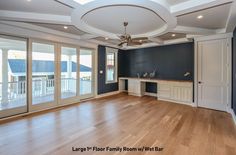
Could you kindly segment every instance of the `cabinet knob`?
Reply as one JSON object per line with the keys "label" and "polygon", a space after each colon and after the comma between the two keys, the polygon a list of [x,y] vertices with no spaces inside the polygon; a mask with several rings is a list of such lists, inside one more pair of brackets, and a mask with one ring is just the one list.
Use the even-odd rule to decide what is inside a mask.
{"label": "cabinet knob", "polygon": [[198,84],[202,84],[201,80],[200,82],[199,80]]}

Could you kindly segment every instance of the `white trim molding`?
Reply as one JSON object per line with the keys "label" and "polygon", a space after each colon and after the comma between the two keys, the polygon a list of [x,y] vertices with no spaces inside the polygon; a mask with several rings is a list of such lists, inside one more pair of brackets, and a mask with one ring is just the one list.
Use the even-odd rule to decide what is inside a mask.
{"label": "white trim molding", "polygon": [[[118,49],[115,48],[105,47],[105,84],[110,84],[119,82],[118,81]],[[115,73],[114,78],[114,79],[110,81],[107,80],[107,72],[108,74],[107,69],[108,71],[107,64],[107,55],[109,54],[114,54],[114,70],[115,68],[114,75]]]}
{"label": "white trim molding", "polygon": [[103,93],[105,94],[96,95],[95,98],[101,98],[110,96],[115,95],[121,93],[120,91],[112,91],[114,92]]}
{"label": "white trim molding", "polygon": [[236,115],[233,110],[234,109],[230,109],[229,113],[232,115],[232,118],[236,126]]}

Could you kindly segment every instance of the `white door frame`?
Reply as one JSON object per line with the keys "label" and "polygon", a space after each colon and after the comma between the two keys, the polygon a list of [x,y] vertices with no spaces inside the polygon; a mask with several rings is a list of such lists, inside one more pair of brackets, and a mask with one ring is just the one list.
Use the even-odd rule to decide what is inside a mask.
{"label": "white door frame", "polygon": [[[58,48],[58,66],[57,70],[59,78],[57,85],[58,85],[58,96],[57,94],[58,100],[58,104],[61,105],[66,105],[78,102],[80,101],[79,90],[80,86],[79,77],[80,79],[79,75],[80,65],[79,59],[80,51],[80,47],[75,45],[63,43],[59,43]],[[63,47],[74,48],[76,49],[77,59],[77,73],[76,78],[77,76],[76,87],[76,96],[64,99],[61,98],[61,51],[62,53],[61,48]]]}
{"label": "white door frame", "polygon": [[230,112],[231,108],[231,95],[232,89],[231,91],[232,81],[232,44],[232,40],[233,34],[231,33],[227,33],[225,34],[219,34],[207,36],[198,37],[194,38],[194,75],[194,101],[193,105],[194,107],[198,107],[198,86],[197,88],[198,82],[198,42],[203,41],[215,40],[220,39],[227,39],[227,49],[228,55],[227,59],[228,71],[227,75],[228,83],[227,81],[228,89],[228,95],[226,111],[229,112]]}
{"label": "white door frame", "polygon": [[[51,41],[38,39],[30,38],[29,41],[29,50],[28,57],[29,61],[28,74],[28,93],[31,95],[28,95],[28,100],[29,112],[42,110],[52,108],[57,106],[58,100],[57,96],[58,92],[58,86],[57,84],[59,79],[58,78],[58,71],[57,67],[58,61],[58,56],[57,51],[58,53],[58,47],[57,43]],[[46,102],[34,105],[33,106],[32,97],[32,56],[33,48],[32,44],[33,42],[38,43],[46,44],[55,46],[54,47],[54,63],[55,67],[54,74],[54,101]]]}
{"label": "white door frame", "polygon": [[[85,47],[80,47],[80,51],[81,49],[90,50],[91,50],[92,58],[92,86],[91,84],[92,89],[90,90],[92,90],[91,94],[80,95],[79,93],[80,99],[80,100],[84,100],[95,97],[95,94],[97,94],[97,73],[96,75],[97,69],[96,71],[97,65],[97,50]],[[79,73],[80,75],[80,70]],[[80,55],[80,52],[79,53]]]}
{"label": "white door frame", "polygon": [[[0,119],[3,118],[12,116],[17,115],[24,113],[27,113],[28,111],[28,89],[26,91],[26,101],[25,106],[10,108],[11,109],[0,110]],[[24,41],[26,42],[26,58],[25,60],[27,65],[26,66],[26,77],[25,82],[26,80],[26,88],[28,88],[28,73],[29,73],[28,66],[29,65],[28,56],[29,52],[28,47],[29,46],[28,43],[28,39],[23,37],[14,36],[2,34],[0,34],[1,39],[2,38],[15,40]]]}

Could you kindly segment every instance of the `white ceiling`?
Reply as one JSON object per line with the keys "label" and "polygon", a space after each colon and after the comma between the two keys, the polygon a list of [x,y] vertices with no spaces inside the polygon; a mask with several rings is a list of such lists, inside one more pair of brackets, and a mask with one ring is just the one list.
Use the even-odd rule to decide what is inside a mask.
{"label": "white ceiling", "polygon": [[[170,33],[167,33],[158,37],[161,39],[164,40],[169,40],[176,39],[185,38],[186,36],[186,34],[180,33],[168,32]],[[174,35],[174,36],[171,35],[175,34]]]}
{"label": "white ceiling", "polygon": [[[170,5],[176,5],[176,4],[180,4],[180,3],[186,2],[186,1],[191,1],[191,0],[166,0]],[[192,1],[193,1],[193,0]]]}
{"label": "white ceiling", "polygon": [[[143,34],[152,31],[161,27],[166,23],[156,14],[148,9],[143,8],[135,6],[110,6],[108,7],[104,7],[93,10],[87,13],[83,18],[84,21],[89,25],[96,28],[113,33],[118,34],[122,34],[124,33],[124,29],[123,22],[127,21],[129,24],[127,27],[127,33],[131,34],[132,35]],[[134,18],[137,17],[139,18]]]}
{"label": "white ceiling", "polygon": [[[123,21],[128,21],[127,33],[131,34],[134,37],[139,37],[143,36],[148,37],[156,43],[157,45],[165,43],[165,40],[176,40],[187,36],[211,34],[226,32],[232,32],[232,27],[230,31],[229,30],[229,25],[234,27],[236,24],[235,20],[227,20],[236,18],[236,9],[231,9],[231,8],[236,8],[236,4],[235,0],[137,0],[139,1],[129,0],[110,1],[108,0],[89,0],[89,3],[83,3],[88,1],[86,0],[79,0],[80,3],[77,3],[73,0],[31,0],[29,3],[28,0],[0,0],[0,33],[1,31],[1,24],[10,24],[10,22],[17,22],[12,26],[17,26],[23,28],[53,34],[63,36],[72,39],[78,39],[88,42],[94,38],[98,41],[107,45],[116,46],[118,41],[117,36],[124,33]],[[35,25],[49,29],[42,29],[38,30]],[[200,15],[204,16],[201,20],[196,18]],[[176,37],[171,37],[172,33],[176,33]],[[109,39],[105,41],[104,37],[108,37]],[[62,28],[66,25],[68,29]],[[61,31],[65,33],[59,33],[58,31]],[[169,4],[167,6],[165,2]]]}
{"label": "white ceiling", "polygon": [[4,10],[17,11],[26,12],[43,13],[47,14],[66,15],[70,15],[72,10],[73,9],[69,7],[57,2],[53,0],[32,0],[29,2],[26,0],[0,0],[0,10]]}
{"label": "white ceiling", "polygon": [[[51,29],[61,31],[67,33],[78,35],[82,35],[86,34],[86,33],[80,30],[74,26],[70,25],[53,24],[37,23],[32,23],[35,25]],[[67,26],[67,29],[64,28],[64,26]]]}
{"label": "white ceiling", "polygon": [[[216,29],[223,28],[226,26],[227,18],[228,18],[231,5],[231,3],[223,5],[222,5],[207,9],[190,13],[183,15],[177,17],[177,21],[178,25],[184,26],[197,27],[211,29]],[[204,16],[203,17],[202,19],[198,19],[196,18],[200,15]]]}

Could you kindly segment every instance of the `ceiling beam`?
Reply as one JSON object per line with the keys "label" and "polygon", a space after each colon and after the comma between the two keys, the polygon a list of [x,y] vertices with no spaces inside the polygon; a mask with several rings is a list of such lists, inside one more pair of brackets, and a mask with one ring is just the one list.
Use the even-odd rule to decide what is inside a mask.
{"label": "ceiling beam", "polygon": [[92,39],[98,37],[99,37],[99,36],[91,34],[83,34],[85,35],[81,35],[80,38],[84,40]]}
{"label": "ceiling beam", "polygon": [[180,33],[191,34],[203,35],[216,34],[216,30],[208,29],[201,28],[195,27],[178,26],[177,26],[172,32]]}
{"label": "ceiling beam", "polygon": [[71,24],[71,18],[72,17],[68,16],[59,15],[47,14],[34,13],[28,12],[10,11],[0,10],[0,19],[3,20],[13,21],[30,22],[46,23],[57,24],[63,24],[67,25]]}
{"label": "ceiling beam", "polygon": [[164,41],[164,43],[165,45],[176,44],[188,42],[192,42],[192,39],[184,38],[178,38],[180,39],[176,39],[168,40]]}
{"label": "ceiling beam", "polygon": [[68,6],[72,8],[81,7],[82,5],[78,3],[73,0],[54,0],[56,1],[63,4]]}

